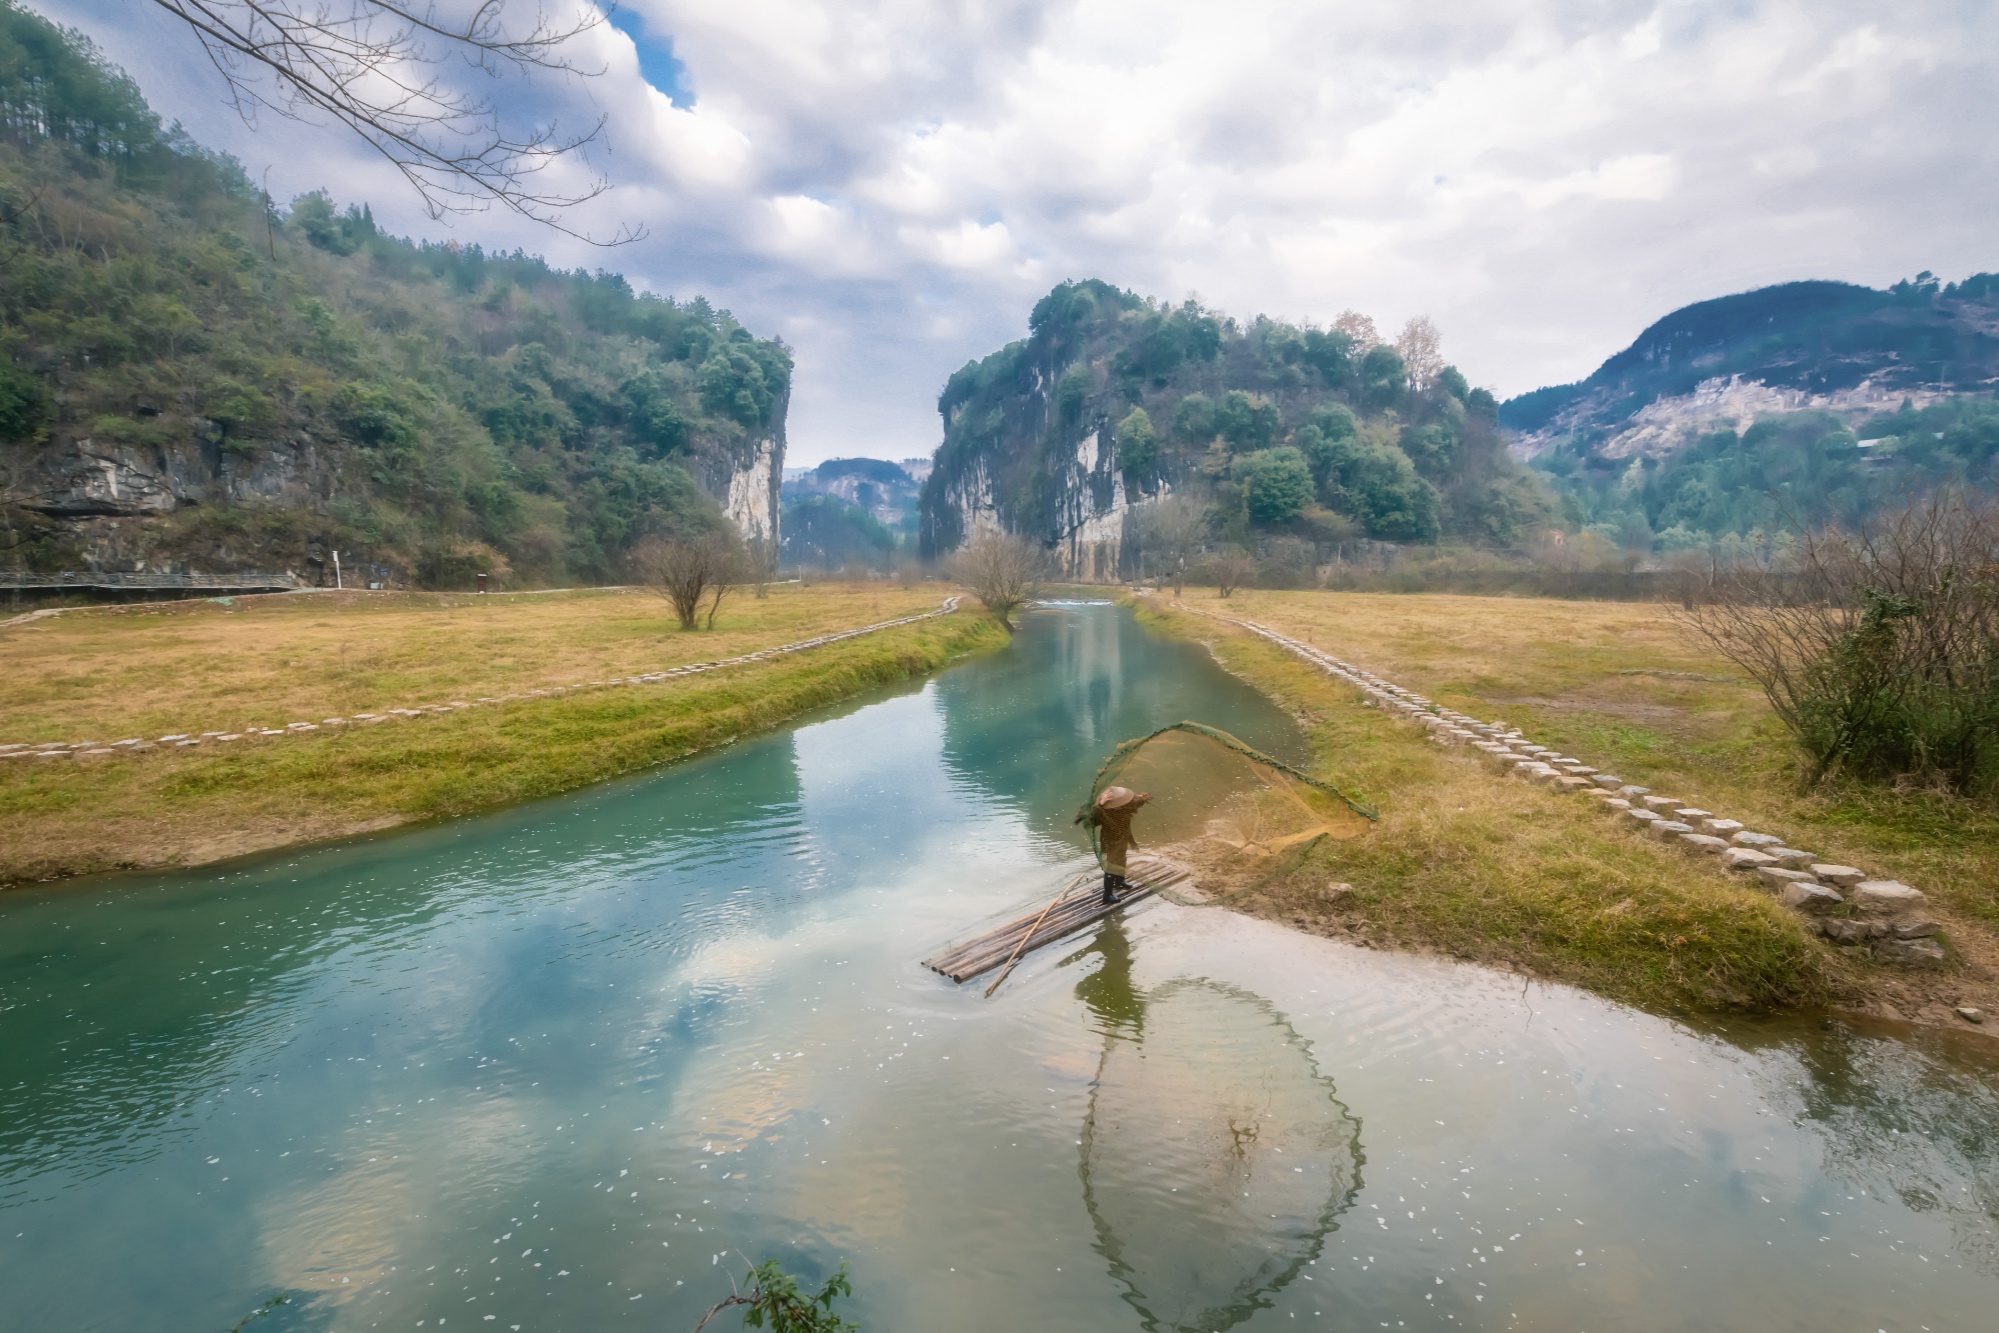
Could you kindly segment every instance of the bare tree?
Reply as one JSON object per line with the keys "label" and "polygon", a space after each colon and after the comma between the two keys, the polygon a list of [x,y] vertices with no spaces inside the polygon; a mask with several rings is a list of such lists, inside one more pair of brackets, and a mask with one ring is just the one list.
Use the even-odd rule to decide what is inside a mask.
{"label": "bare tree", "polygon": [[727,534],[717,533],[695,539],[650,537],[636,544],[627,560],[636,578],[671,604],[683,631],[693,631],[699,625],[703,601],[708,600],[707,628],[712,629],[719,606],[739,575],[737,545]]}
{"label": "bare tree", "polygon": [[1421,391],[1430,387],[1445,365],[1441,350],[1440,332],[1426,314],[1409,319],[1394,343],[1395,349],[1401,356],[1413,387]]}
{"label": "bare tree", "polygon": [[1372,318],[1359,312],[1349,309],[1341,312],[1334,320],[1332,326],[1333,330],[1347,335],[1351,342],[1351,353],[1358,358],[1383,341]]}
{"label": "bare tree", "polygon": [[1216,584],[1219,598],[1227,598],[1257,573],[1257,562],[1254,556],[1242,549],[1230,547],[1211,557],[1206,567]]}
{"label": "bare tree", "polygon": [[744,579],[752,586],[756,599],[767,599],[770,583],[775,581],[778,564],[778,545],[770,537],[759,535],[748,539],[743,543],[742,564]]}
{"label": "bare tree", "polygon": [[1792,548],[1791,569],[1778,571],[1712,563],[1705,576],[1691,576],[1674,614],[1688,634],[1745,670],[1761,686],[1776,715],[1796,737],[1809,762],[1808,781],[1815,783],[1843,769],[1863,777],[1925,776],[1963,791],[1988,780],[1999,741],[1999,517],[1990,505],[1947,491],[1850,530],[1834,527],[1803,531]]}
{"label": "bare tree", "polygon": [[1037,579],[1043,564],[1043,551],[1025,539],[1011,533],[988,530],[978,532],[956,556],[952,564],[957,578],[971,588],[980,601],[1013,632],[1013,613],[1038,595]]}
{"label": "bare tree", "polygon": [[[227,85],[231,104],[249,121],[262,109],[305,122],[327,118],[355,133],[403,175],[434,218],[495,204],[581,239],[594,240],[560,222],[563,211],[601,195],[609,185],[600,176],[579,190],[543,187],[537,179],[545,169],[599,137],[603,118],[581,133],[564,133],[553,123],[516,132],[507,127],[493,101],[456,87],[449,76],[464,69],[495,78],[509,71],[591,76],[602,71],[579,69],[561,48],[605,21],[605,14],[586,5],[569,17],[553,17],[535,0],[467,0],[449,11],[399,0],[153,0],[190,28]],[[636,239],[638,232],[622,228],[606,245]]]}
{"label": "bare tree", "polygon": [[1181,595],[1189,559],[1197,554],[1208,533],[1208,519],[1204,507],[1187,495],[1177,493],[1163,498],[1145,510],[1140,529],[1141,544],[1155,553],[1171,573],[1176,596]]}

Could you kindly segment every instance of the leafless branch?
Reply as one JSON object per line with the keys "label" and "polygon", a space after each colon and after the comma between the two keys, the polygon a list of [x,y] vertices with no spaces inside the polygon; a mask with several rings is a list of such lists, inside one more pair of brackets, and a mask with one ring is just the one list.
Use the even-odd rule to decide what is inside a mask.
{"label": "leafless branch", "polygon": [[354,132],[397,170],[419,195],[432,218],[497,205],[593,244],[614,245],[637,239],[642,233],[626,226],[605,242],[563,224],[562,213],[601,195],[609,186],[601,176],[577,193],[542,187],[536,178],[552,164],[595,140],[604,128],[602,117],[584,134],[563,134],[554,123],[511,134],[492,101],[461,90],[443,75],[451,65],[496,78],[509,69],[592,76],[602,71],[580,69],[561,51],[565,44],[603,23],[605,15],[588,9],[572,22],[555,22],[538,4],[530,21],[518,27],[507,22],[508,0],[475,0],[463,18],[446,18],[431,4],[419,8],[389,0],[153,0],[190,27],[228,87],[231,104],[252,123],[261,108],[304,122],[326,117]]}

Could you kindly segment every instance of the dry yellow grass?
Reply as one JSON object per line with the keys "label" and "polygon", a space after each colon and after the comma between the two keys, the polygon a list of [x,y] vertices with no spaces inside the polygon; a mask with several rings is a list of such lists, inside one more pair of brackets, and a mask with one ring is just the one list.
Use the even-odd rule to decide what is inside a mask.
{"label": "dry yellow grass", "polygon": [[715,631],[681,632],[663,600],[640,589],[601,589],[542,594],[311,593],[90,608],[0,629],[0,743],[101,740],[266,726],[631,674],[728,656],[935,608],[951,590],[941,585],[860,584],[777,585],[761,600],[744,591],[725,600]]}
{"label": "dry yellow grass", "polygon": [[[1507,780],[1467,752],[1437,750],[1412,729],[1357,705],[1356,694],[1265,642],[1182,614],[1164,613],[1177,630],[1209,640],[1225,663],[1303,713],[1330,771],[1362,784],[1388,815],[1377,833],[1273,879],[1248,906],[1287,920],[1526,967],[1621,998],[1662,1007],[1738,1002],[1762,1006],[1890,999],[1901,1012],[1936,1011],[1955,995],[1989,1001],[1999,829],[1991,810],[1936,794],[1847,789],[1801,792],[1788,743],[1753,683],[1683,639],[1660,606],[1453,596],[1249,591],[1223,601],[1190,588],[1184,606],[1256,619],[1466,713],[1517,723],[1537,739],[1638,783],[1743,820],[1820,854],[1918,884],[1930,893],[1967,966],[1939,977],[1917,978],[1834,956],[1763,896],[1706,862],[1636,836],[1570,799]],[[1352,893],[1327,895],[1330,881],[1352,881]]]}
{"label": "dry yellow grass", "polygon": [[[518,701],[407,721],[189,751],[166,750],[93,764],[12,761],[0,767],[0,883],[113,869],[185,865],[543,796],[684,756],[1004,642],[1007,635],[989,616],[967,611],[778,658],[669,682]],[[661,629],[655,605],[610,595],[501,605],[362,606],[347,618],[337,609],[284,606],[222,621],[203,613],[81,617],[85,629],[18,656],[42,663],[95,710],[43,680],[38,688],[62,702],[45,714],[65,733],[115,710],[120,680],[144,694],[115,727],[89,723],[97,738],[147,732],[137,721],[164,717],[190,731],[189,714],[222,710],[239,726],[245,711],[308,716],[588,678],[731,655],[936,607],[946,590],[860,587],[789,589],[761,602],[746,597],[728,631],[683,635]],[[344,697],[311,693],[312,674],[284,662],[327,663],[339,643],[374,642],[382,664],[353,662]],[[89,672],[83,645],[121,659]],[[426,653],[440,664],[437,682],[416,669]],[[9,681],[7,689],[33,695],[38,682]]]}

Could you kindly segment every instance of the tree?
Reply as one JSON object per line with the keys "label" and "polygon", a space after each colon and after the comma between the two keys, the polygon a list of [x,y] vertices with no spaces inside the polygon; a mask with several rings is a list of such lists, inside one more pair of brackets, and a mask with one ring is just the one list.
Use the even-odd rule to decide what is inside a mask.
{"label": "tree", "polygon": [[1017,534],[988,529],[977,532],[953,560],[955,574],[1012,633],[1012,614],[1038,595],[1037,576],[1044,562],[1041,550]]}
{"label": "tree", "polygon": [[1157,439],[1150,417],[1142,407],[1135,407],[1117,425],[1114,437],[1118,467],[1128,476],[1140,480],[1151,478],[1156,468],[1158,459]]}
{"label": "tree", "polygon": [[1284,447],[1265,450],[1245,456],[1237,464],[1245,484],[1248,517],[1252,523],[1267,527],[1288,525],[1296,520],[1313,498],[1314,490],[1313,478],[1304,458],[1297,448]]}
{"label": "tree", "polygon": [[757,535],[744,542],[742,563],[744,576],[753,588],[755,597],[762,600],[768,597],[769,584],[776,578],[778,563],[778,544],[767,536]]}
{"label": "tree", "polygon": [[745,1306],[744,1326],[768,1329],[776,1333],[858,1333],[859,1325],[841,1318],[832,1311],[835,1297],[853,1295],[845,1264],[824,1283],[817,1295],[807,1295],[775,1260],[767,1260],[746,1274],[747,1292],[738,1291],[709,1309],[692,1333],[700,1333],[717,1313],[732,1307]]}
{"label": "tree", "polygon": [[1228,598],[1239,587],[1255,575],[1257,564],[1255,557],[1241,548],[1229,547],[1212,557],[1208,564],[1209,573],[1216,583],[1218,598]]}
{"label": "tree", "polygon": [[1403,362],[1411,387],[1419,391],[1429,389],[1445,365],[1440,349],[1440,333],[1427,315],[1419,315],[1408,320],[1394,345]]}
{"label": "tree", "polygon": [[635,545],[629,558],[634,573],[645,585],[671,603],[683,632],[697,629],[703,600],[709,600],[707,628],[712,629],[719,606],[739,574],[739,552],[731,535],[720,531],[696,538],[646,538]]}
{"label": "tree", "polygon": [[1182,594],[1188,559],[1198,551],[1208,532],[1208,516],[1202,507],[1187,495],[1176,493],[1163,498],[1145,510],[1140,533],[1142,543],[1157,552],[1171,570],[1176,596]]}
{"label": "tree", "polygon": [[1360,358],[1382,342],[1374,322],[1370,317],[1348,308],[1335,318],[1332,325],[1334,331],[1345,335],[1350,341],[1351,355]]}
{"label": "tree", "polygon": [[[231,104],[249,121],[262,109],[303,121],[328,119],[356,134],[403,175],[434,218],[495,204],[588,241],[558,221],[562,211],[601,195],[608,185],[601,177],[574,191],[540,185],[539,174],[597,138],[604,120],[580,134],[565,134],[555,125],[509,129],[493,102],[454,86],[450,77],[465,68],[492,78],[539,71],[590,76],[561,53],[565,44],[605,21],[594,7],[553,18],[537,1],[523,22],[509,22],[509,0],[479,0],[456,18],[394,0],[153,0],[188,26],[225,82]],[[637,238],[623,229],[611,243]]]}

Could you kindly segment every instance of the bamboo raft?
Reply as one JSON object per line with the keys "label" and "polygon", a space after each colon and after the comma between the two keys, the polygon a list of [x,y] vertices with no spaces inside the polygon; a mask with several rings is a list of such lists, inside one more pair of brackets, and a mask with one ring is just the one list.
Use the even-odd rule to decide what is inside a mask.
{"label": "bamboo raft", "polygon": [[1112,905],[1102,903],[1099,877],[1091,875],[1050,908],[1032,912],[923,961],[925,966],[960,984],[1006,963],[1017,954],[1022,957],[1148,897],[1159,890],[1188,880],[1188,872],[1180,867],[1151,859],[1133,858],[1128,879],[1132,889]]}

